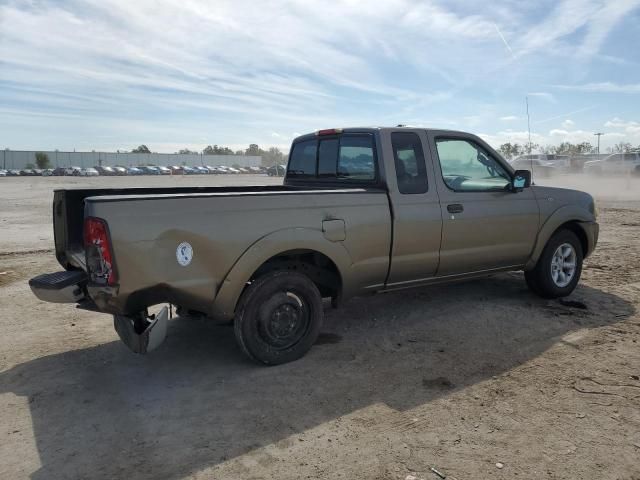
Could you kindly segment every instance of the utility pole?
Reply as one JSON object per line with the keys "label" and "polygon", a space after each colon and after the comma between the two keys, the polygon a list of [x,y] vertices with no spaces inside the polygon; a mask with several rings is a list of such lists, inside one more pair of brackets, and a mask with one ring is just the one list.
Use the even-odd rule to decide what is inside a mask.
{"label": "utility pole", "polygon": [[593,134],[598,137],[597,149],[597,153],[599,156],[600,152],[600,137],[605,134],[601,132],[598,132]]}
{"label": "utility pole", "polygon": [[528,100],[528,96],[525,97],[526,105],[527,120],[528,126],[528,154],[531,155],[531,139],[530,122],[529,107]]}

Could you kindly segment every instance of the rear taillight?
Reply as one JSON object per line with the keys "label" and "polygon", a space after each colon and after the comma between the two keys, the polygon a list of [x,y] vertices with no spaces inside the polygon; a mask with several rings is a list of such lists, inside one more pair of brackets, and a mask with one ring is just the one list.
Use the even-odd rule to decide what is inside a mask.
{"label": "rear taillight", "polygon": [[87,269],[92,282],[108,285],[112,285],[116,283],[117,279],[108,229],[106,222],[102,219],[94,217],[86,217],[84,224],[84,246],[86,255]]}

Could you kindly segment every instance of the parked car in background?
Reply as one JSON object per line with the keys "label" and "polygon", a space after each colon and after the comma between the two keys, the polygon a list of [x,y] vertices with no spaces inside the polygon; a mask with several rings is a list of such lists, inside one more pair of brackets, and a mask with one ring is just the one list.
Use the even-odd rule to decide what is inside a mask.
{"label": "parked car in background", "polygon": [[158,166],[157,168],[159,171],[161,175],[171,175],[172,172],[170,168],[165,166]]}
{"label": "parked car in background", "polygon": [[116,175],[116,173],[113,167],[107,166],[96,166],[95,168],[101,176],[112,176]]}
{"label": "parked car in background", "polygon": [[596,175],[600,174],[623,175],[640,175],[640,152],[629,152],[627,153],[619,153],[613,154],[601,160],[593,160],[584,163],[584,172],[590,174]]}
{"label": "parked car in background", "polygon": [[123,176],[127,175],[127,168],[122,166],[117,166],[113,167],[115,174],[115,175],[119,176]]}
{"label": "parked car in background", "polygon": [[239,170],[234,167],[227,167],[227,172],[230,173],[235,174],[239,174],[240,172]]}
{"label": "parked car in background", "polygon": [[568,155],[546,154],[546,159],[542,161],[548,162],[563,171],[568,171],[571,165],[571,157]]}
{"label": "parked car in background", "polygon": [[11,169],[7,171],[7,176],[20,176],[20,171],[16,169]]}
{"label": "parked car in background", "polygon": [[550,162],[543,162],[542,160],[532,159],[517,158],[510,163],[514,169],[527,169],[531,171],[533,180],[537,176],[547,178],[557,174],[559,169]]}
{"label": "parked car in background", "polygon": [[53,174],[53,169],[44,169],[42,172],[42,176],[52,176]]}
{"label": "parked car in background", "polygon": [[146,175],[160,175],[160,171],[154,166],[147,165],[145,166],[139,166],[138,168]]}
{"label": "parked car in background", "polygon": [[570,156],[566,155],[546,154],[531,154],[529,155],[522,155],[515,158],[511,163],[518,161],[527,161],[536,160],[540,162],[544,165],[551,165],[559,169],[555,172],[568,171],[571,165],[570,160]]}
{"label": "parked car in background", "polygon": [[81,167],[75,166],[70,166],[72,167],[67,167],[65,170],[65,175],[74,176],[79,176],[80,172],[82,169]]}
{"label": "parked car in background", "polygon": [[6,177],[8,172],[8,171],[4,169],[0,169],[0,177]]}
{"label": "parked car in background", "polygon": [[36,172],[32,169],[22,169],[24,170],[20,170],[19,174],[22,176],[37,176]]}
{"label": "parked car in background", "polygon": [[80,170],[79,176],[99,176],[99,173],[95,168],[89,167],[88,168],[84,168]]}
{"label": "parked car in background", "polygon": [[193,167],[187,166],[183,166],[182,169],[182,173],[185,175],[191,175],[198,174],[197,169],[196,171]]}
{"label": "parked car in background", "polygon": [[57,167],[52,171],[52,175],[55,176],[64,176],[66,173],[66,167]]}
{"label": "parked car in background", "polygon": [[266,173],[270,176],[284,176],[284,175],[286,171],[286,166],[282,165],[275,165],[268,168],[267,167]]}
{"label": "parked car in background", "polygon": [[143,175],[144,173],[140,168],[134,167],[128,167],[127,170],[127,175]]}
{"label": "parked car in background", "polygon": [[35,175],[38,176],[42,176],[43,170],[44,169],[39,169],[35,168],[37,169],[32,169]]}
{"label": "parked car in background", "polygon": [[184,171],[182,166],[176,165],[172,165],[174,166],[169,166],[173,175],[180,175],[184,174]]}
{"label": "parked car in background", "polygon": [[594,160],[600,160],[604,159],[608,155],[594,154],[576,154],[571,156],[569,161],[570,165],[570,171],[575,172],[581,172],[584,170],[584,166],[586,162]]}
{"label": "parked car in background", "polygon": [[194,168],[197,172],[199,174],[209,174],[210,172],[206,167],[202,166],[195,166]]}

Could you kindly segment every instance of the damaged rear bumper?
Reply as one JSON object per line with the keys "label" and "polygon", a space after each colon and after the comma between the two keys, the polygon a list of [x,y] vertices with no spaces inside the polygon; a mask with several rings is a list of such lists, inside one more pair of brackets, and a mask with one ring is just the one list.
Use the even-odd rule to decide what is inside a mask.
{"label": "damaged rear bumper", "polygon": [[136,317],[120,315],[114,315],[114,327],[120,338],[134,353],[143,354],[147,353],[155,349],[162,344],[166,337],[169,313],[167,307],[163,307],[161,311],[154,317],[148,319],[143,313]]}

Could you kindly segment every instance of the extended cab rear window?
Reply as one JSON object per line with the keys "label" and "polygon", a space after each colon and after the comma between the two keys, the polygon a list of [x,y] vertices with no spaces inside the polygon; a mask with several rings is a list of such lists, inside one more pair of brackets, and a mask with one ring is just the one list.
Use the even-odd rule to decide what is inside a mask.
{"label": "extended cab rear window", "polygon": [[288,177],[298,179],[325,181],[333,181],[374,182],[376,178],[376,159],[373,134],[343,134],[335,136],[315,138],[294,143],[291,153],[287,173]]}

